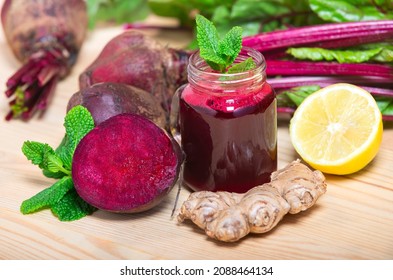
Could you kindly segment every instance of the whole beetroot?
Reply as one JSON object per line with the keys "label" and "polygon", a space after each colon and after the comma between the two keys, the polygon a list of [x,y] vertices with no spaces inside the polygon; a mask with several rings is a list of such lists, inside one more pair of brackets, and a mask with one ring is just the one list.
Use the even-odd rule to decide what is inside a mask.
{"label": "whole beetroot", "polygon": [[167,122],[165,112],[156,99],[149,93],[141,89],[124,84],[118,83],[103,82],[82,89],[71,96],[67,106],[67,112],[77,105],[81,105],[87,108],[92,115],[96,126],[109,118],[122,113],[132,113],[141,115],[149,119],[162,128],[166,128]]}
{"label": "whole beetroot", "polygon": [[1,19],[4,33],[8,43],[17,59],[24,64],[6,83],[7,88],[5,93],[7,97],[16,96],[10,103],[11,111],[6,115],[7,120],[19,117],[25,120],[30,119],[35,112],[45,110],[50,99],[56,87],[58,80],[66,76],[75,62],[80,48],[86,35],[87,27],[87,11],[85,1],[81,0],[50,0],[44,1],[22,0],[5,0],[1,13]]}
{"label": "whole beetroot", "polygon": [[110,40],[97,58],[79,77],[79,84],[81,89],[85,88],[97,83],[106,82],[124,83],[130,85],[140,88],[152,94],[160,102],[162,107],[168,112],[172,97],[176,90],[181,84],[185,83],[187,78],[186,69],[188,62],[188,53],[163,46],[152,38],[134,30],[128,30]]}
{"label": "whole beetroot", "polygon": [[106,211],[131,213],[145,211],[155,206],[161,202],[173,187],[177,181],[182,160],[182,154],[179,146],[165,131],[143,116],[127,113],[114,116],[103,122],[90,131],[79,143],[74,153],[72,167],[72,176],[75,188],[78,193],[86,202],[95,207]]}

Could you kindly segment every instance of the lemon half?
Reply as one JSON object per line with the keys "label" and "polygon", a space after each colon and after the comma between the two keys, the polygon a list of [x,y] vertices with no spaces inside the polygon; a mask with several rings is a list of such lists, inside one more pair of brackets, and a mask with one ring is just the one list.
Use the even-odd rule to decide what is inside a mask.
{"label": "lemon half", "polygon": [[323,88],[308,96],[299,106],[290,122],[290,137],[293,145],[298,154],[311,166],[325,173],[341,175],[353,173],[365,167],[376,155],[381,144],[383,131],[382,116],[375,100],[369,92],[355,85],[343,83],[338,83]]}

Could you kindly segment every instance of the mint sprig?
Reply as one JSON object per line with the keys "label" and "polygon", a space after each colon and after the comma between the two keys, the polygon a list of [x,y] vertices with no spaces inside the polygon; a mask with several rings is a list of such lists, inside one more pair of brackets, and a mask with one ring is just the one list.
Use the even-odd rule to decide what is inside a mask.
{"label": "mint sprig", "polygon": [[236,73],[246,71],[255,68],[256,65],[252,58],[246,60],[237,64],[232,65],[242,49],[242,28],[238,26],[233,27],[224,37],[223,39],[220,39],[216,28],[213,23],[203,16],[198,14],[196,17],[196,29],[197,33],[196,35],[200,53],[200,55],[212,69],[224,73]]}
{"label": "mint sprig", "polygon": [[60,179],[50,187],[38,193],[32,197],[22,202],[20,209],[23,214],[28,214],[33,213],[42,209],[50,208],[53,214],[58,217],[60,221],[69,221],[79,219],[93,212],[95,208],[89,205],[78,196],[75,190],[71,175],[72,158],[75,150],[80,141],[90,130],[94,128],[94,121],[89,111],[84,107],[79,105],[70,110],[65,117],[64,124],[66,132],[62,142],[59,147],[55,150],[47,144],[33,141],[25,141],[22,147],[22,151],[26,158],[39,167],[47,177]]}

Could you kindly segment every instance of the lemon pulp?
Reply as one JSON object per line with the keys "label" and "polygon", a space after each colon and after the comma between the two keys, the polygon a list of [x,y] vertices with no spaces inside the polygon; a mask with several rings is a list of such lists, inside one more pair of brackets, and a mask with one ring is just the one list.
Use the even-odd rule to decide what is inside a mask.
{"label": "lemon pulp", "polygon": [[307,163],[325,173],[338,174],[349,174],[358,171],[367,165],[375,156],[379,149],[383,133],[382,116],[372,95],[363,89],[351,84],[340,83],[325,87],[312,94],[301,103],[290,122],[290,135],[293,146],[298,153]]}

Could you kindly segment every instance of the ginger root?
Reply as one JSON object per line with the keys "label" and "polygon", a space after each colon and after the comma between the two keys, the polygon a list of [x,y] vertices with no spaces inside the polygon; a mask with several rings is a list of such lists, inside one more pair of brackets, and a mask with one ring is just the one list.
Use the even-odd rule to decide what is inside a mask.
{"label": "ginger root", "polygon": [[297,159],[282,169],[272,173],[271,178],[271,182],[255,187],[243,194],[226,192],[222,191],[218,192],[202,191],[192,193],[181,207],[178,217],[179,222],[189,219],[193,221],[196,225],[205,230],[206,234],[210,237],[221,241],[232,242],[236,241],[250,233],[263,233],[268,231],[275,227],[282,218],[288,213],[295,214],[308,209],[315,204],[319,197],[326,192],[325,176],[318,170],[312,171]]}

